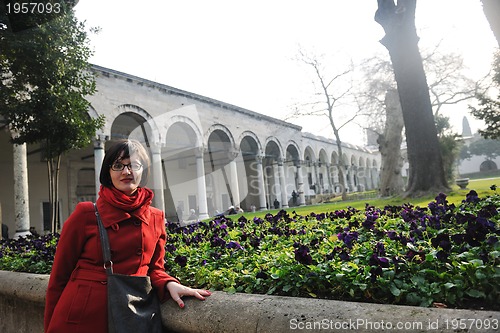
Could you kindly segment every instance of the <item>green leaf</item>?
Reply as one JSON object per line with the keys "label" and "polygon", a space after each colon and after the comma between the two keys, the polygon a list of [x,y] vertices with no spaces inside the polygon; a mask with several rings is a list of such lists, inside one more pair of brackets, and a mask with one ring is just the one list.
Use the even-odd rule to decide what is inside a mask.
{"label": "green leaf", "polygon": [[394,285],[396,284],[391,283],[390,286],[390,290],[393,295],[397,297],[398,296],[400,296],[401,292],[401,290]]}
{"label": "green leaf", "polygon": [[456,286],[456,285],[450,282],[446,283],[445,282],[444,286],[446,290],[448,290]]}
{"label": "green leaf", "polygon": [[485,293],[481,291],[474,289],[469,289],[465,291],[465,294],[474,298],[483,298],[485,297]]}

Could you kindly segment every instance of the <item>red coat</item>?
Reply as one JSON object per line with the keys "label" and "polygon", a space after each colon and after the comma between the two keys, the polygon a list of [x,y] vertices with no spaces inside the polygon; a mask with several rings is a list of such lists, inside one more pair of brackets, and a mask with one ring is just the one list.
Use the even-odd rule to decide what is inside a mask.
{"label": "red coat", "polygon": [[[44,323],[45,333],[107,333],[107,316],[106,275],[103,265],[103,258],[94,208],[92,202],[84,202],[77,205],[74,211],[63,226],[54,261],[47,290]],[[164,262],[166,235],[163,211],[150,207],[138,218],[115,208],[103,200],[98,200],[97,205],[104,225],[108,231],[114,273],[133,275],[149,275],[161,301],[165,301],[170,296],[165,287],[167,282],[177,280],[166,273],[164,269]]]}

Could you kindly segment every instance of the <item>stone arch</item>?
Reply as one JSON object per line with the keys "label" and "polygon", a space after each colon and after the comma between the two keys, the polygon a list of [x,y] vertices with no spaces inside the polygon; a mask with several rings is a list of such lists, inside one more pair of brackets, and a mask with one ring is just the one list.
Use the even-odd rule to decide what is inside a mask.
{"label": "stone arch", "polygon": [[305,179],[305,187],[304,192],[306,196],[316,195],[316,185],[317,181],[315,171],[314,173],[315,167],[314,167],[316,160],[316,156],[311,146],[307,146],[304,151],[304,171],[306,175]]}
{"label": "stone arch", "polygon": [[266,209],[265,192],[262,175],[263,174],[262,165],[262,148],[257,136],[252,131],[245,131],[240,135],[239,144],[240,153],[242,160],[242,167],[245,181],[239,183],[240,187],[240,192],[247,194],[241,197],[241,205],[244,210],[252,210],[253,207],[260,209]]}
{"label": "stone arch", "polygon": [[268,137],[266,140],[265,145],[264,145],[266,150],[265,154],[267,157],[267,153],[268,149],[270,149],[271,155],[269,155],[276,159],[284,157],[283,156],[283,149],[281,144],[279,140],[275,137]]}
{"label": "stone arch", "polygon": [[318,155],[318,161],[316,165],[316,170],[317,182],[319,187],[318,192],[322,194],[330,191],[329,165],[328,155],[325,149],[321,148]]}
{"label": "stone arch", "polygon": [[364,157],[363,156],[359,156],[358,163],[357,175],[359,183],[358,186],[358,190],[360,191],[364,191],[368,189],[368,178],[367,174],[366,161]]}
{"label": "stone arch", "polygon": [[160,141],[160,133],[155,121],[147,111],[133,104],[123,104],[117,107],[117,112],[112,113],[114,117],[109,119],[111,124],[110,128],[109,137],[113,139],[123,136],[127,136],[127,138],[134,138],[144,143],[149,147],[152,142],[156,143]]}
{"label": "stone arch", "polygon": [[495,162],[491,160],[485,160],[487,161],[483,161],[480,165],[479,171],[482,172],[487,171],[491,171],[498,170],[498,168]]}
{"label": "stone arch", "polygon": [[301,173],[302,172],[301,168],[300,151],[298,144],[293,141],[289,141],[286,147],[284,164],[285,174],[285,178],[287,186],[287,193],[290,193],[291,201],[288,202],[289,207],[296,206],[301,204],[303,199],[303,181]]}
{"label": "stone arch", "polygon": [[221,212],[231,206],[240,206],[240,196],[237,167],[235,158],[238,156],[234,147],[235,145],[233,137],[229,130],[223,125],[218,124],[211,127],[207,133],[208,135],[204,158],[206,179],[207,197],[207,202],[209,215],[214,215],[216,209]]}
{"label": "stone arch", "polygon": [[[241,149],[241,143],[245,140],[247,140],[251,138],[253,142],[255,142],[256,151],[246,151],[245,153],[252,153],[257,154],[262,153],[263,150],[262,145],[258,137],[254,132],[250,131],[244,131],[239,137],[237,141],[236,142],[240,144],[240,151]],[[252,148],[255,145],[251,144]],[[244,153],[245,152],[241,151],[243,155]]]}
{"label": "stone arch", "polygon": [[[201,149],[205,146],[206,142],[203,140],[203,136],[201,131],[198,125],[191,118],[180,115],[174,115],[168,119],[165,123],[165,132],[167,133],[172,126],[180,124],[181,123],[186,125],[185,129],[190,128],[193,132],[195,140],[195,146]],[[165,141],[167,141],[167,138],[165,134]],[[168,145],[168,142],[164,142],[164,144]],[[190,143],[192,140],[190,137]]]}
{"label": "stone arch", "polygon": [[203,147],[200,133],[198,128],[187,118],[180,116],[176,116],[177,119],[172,119],[165,133],[165,143],[161,155],[164,179],[166,184],[164,193],[165,201],[165,212],[168,219],[181,221],[189,215],[188,213],[190,209],[198,210],[200,204],[197,193],[193,189],[198,189],[198,169],[197,160],[201,155],[203,151]]}
{"label": "stone arch", "polygon": [[293,164],[295,167],[299,162],[300,164],[300,150],[298,145],[295,141],[291,141],[287,144],[285,154],[285,162]]}
{"label": "stone arch", "polygon": [[282,191],[280,181],[280,167],[282,166],[283,158],[282,148],[280,142],[274,137],[269,137],[266,141],[263,162],[262,160],[264,175],[264,181],[266,192],[266,200],[268,207],[280,208],[283,203],[282,200]]}
{"label": "stone arch", "polygon": [[231,144],[232,148],[236,148],[236,143],[234,138],[231,132],[225,125],[219,124],[214,124],[207,130],[205,135],[204,138],[204,142],[207,144],[212,133],[218,131],[225,133]]}

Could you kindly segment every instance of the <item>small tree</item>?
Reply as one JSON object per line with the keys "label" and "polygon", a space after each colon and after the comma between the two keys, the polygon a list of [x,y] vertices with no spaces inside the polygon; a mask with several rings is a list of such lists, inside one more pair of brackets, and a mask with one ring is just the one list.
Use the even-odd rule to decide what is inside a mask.
{"label": "small tree", "polygon": [[0,40],[0,112],[14,134],[10,140],[14,143],[40,144],[47,163],[49,179],[49,197],[51,208],[52,231],[55,231],[58,224],[58,178],[61,155],[70,150],[84,147],[89,144],[97,129],[103,126],[103,118],[92,119],[88,114],[89,102],[83,97],[95,93],[95,80],[87,62],[91,54],[86,33],[84,29],[84,24],[77,21],[71,8],[60,3],[65,13],[42,25],[16,33],[6,33]]}
{"label": "small tree", "polygon": [[492,88],[497,90],[497,99],[491,98],[488,91],[476,93],[476,97],[479,102],[479,107],[469,107],[472,115],[478,119],[482,120],[486,123],[486,128],[478,131],[484,138],[495,139],[500,139],[500,91],[500,67],[500,50],[495,54],[495,59],[493,65],[493,69]]}
{"label": "small tree", "polygon": [[451,126],[449,122],[449,118],[436,113],[435,118],[436,126],[438,133],[439,141],[441,149],[441,153],[443,158],[443,164],[445,172],[445,175],[448,181],[452,180],[454,176],[455,167],[455,163],[457,160],[460,153],[462,142],[459,135],[451,130]]}
{"label": "small tree", "polygon": [[353,71],[352,67],[339,71],[328,78],[325,73],[325,69],[318,57],[306,55],[303,51],[299,51],[299,60],[311,68],[314,73],[313,83],[317,90],[314,94],[314,99],[311,103],[307,103],[296,109],[294,113],[291,117],[304,116],[316,116],[327,117],[331,127],[335,136],[339,159],[339,166],[338,171],[339,183],[343,200],[347,200],[347,191],[344,176],[347,167],[343,158],[343,154],[342,141],[340,135],[341,129],[360,115],[359,111],[360,109],[358,104],[358,111],[339,125],[338,111],[340,102],[345,100],[349,94],[353,83],[342,80]]}

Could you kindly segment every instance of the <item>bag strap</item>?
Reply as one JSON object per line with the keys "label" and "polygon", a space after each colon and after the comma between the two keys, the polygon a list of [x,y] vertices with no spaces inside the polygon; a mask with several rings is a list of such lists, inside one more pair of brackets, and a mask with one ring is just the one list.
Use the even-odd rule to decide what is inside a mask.
{"label": "bag strap", "polygon": [[105,268],[107,274],[109,275],[113,274],[113,262],[111,261],[111,257],[109,241],[106,229],[104,227],[99,213],[97,207],[96,203],[93,203],[98,226],[102,249],[104,262],[104,270]]}

